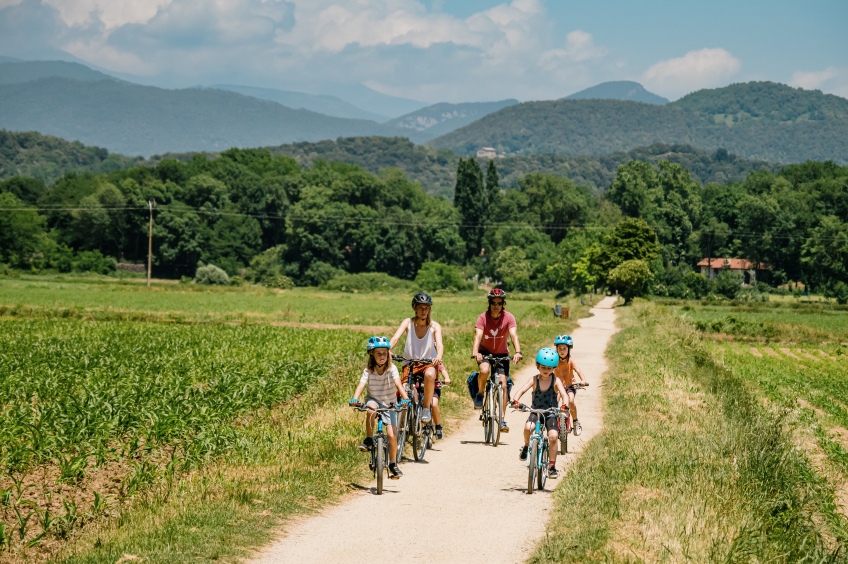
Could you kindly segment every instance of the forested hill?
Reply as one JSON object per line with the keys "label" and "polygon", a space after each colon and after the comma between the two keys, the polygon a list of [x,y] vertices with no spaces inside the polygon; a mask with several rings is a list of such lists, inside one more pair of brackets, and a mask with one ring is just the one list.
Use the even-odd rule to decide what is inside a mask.
{"label": "forested hill", "polygon": [[424,142],[469,124],[484,116],[501,109],[518,103],[516,99],[508,99],[494,102],[480,102],[455,104],[447,103],[435,104],[407,114],[386,122],[387,125],[399,128],[401,132],[415,142]]}
{"label": "forested hill", "polygon": [[565,99],[609,99],[626,100],[660,105],[667,104],[670,100],[647,91],[640,83],[632,81],[613,81],[602,83],[575,93],[565,97]]}
{"label": "forested hill", "polygon": [[28,61],[6,62],[0,61],[0,84],[8,84],[23,83],[44,78],[52,77],[73,79],[82,81],[119,80],[108,75],[92,69],[82,64],[60,61]]}
{"label": "forested hill", "polygon": [[599,156],[655,143],[686,144],[708,151],[724,148],[742,158],[787,163],[811,160],[833,160],[839,163],[848,163],[848,100],[816,91],[807,91],[773,83],[754,82],[717,89],[700,91],[663,106],[616,100],[563,100],[525,103],[502,109],[460,129],[428,142],[435,148],[446,148],[463,155],[473,154],[481,146],[491,146],[511,154],[523,155],[544,153]]}
{"label": "forested hill", "polygon": [[194,151],[221,151],[233,147],[255,147],[302,141],[313,141],[344,136],[394,135],[398,131],[369,121],[333,118],[305,110],[294,110],[276,103],[213,89],[168,90],[110,80],[84,81],[54,77],[0,86],[0,128],[17,131],[36,131],[130,155],[150,155],[156,153]]}
{"label": "forested hill", "polygon": [[[777,171],[779,166],[765,162],[744,160],[724,151],[709,153],[681,145],[674,146],[660,144],[599,157],[579,157],[564,155],[534,155],[510,157],[496,160],[503,188],[514,188],[521,176],[534,172],[548,173],[569,178],[578,185],[603,190],[610,186],[619,165],[633,159],[653,163],[665,160],[684,166],[700,183],[741,181],[751,172],[757,170]],[[456,180],[458,157],[451,152],[414,144],[405,138],[371,137],[354,137],[330,141],[293,143],[269,148],[271,154],[291,156],[303,167],[312,167],[319,161],[355,164],[375,174],[386,168],[399,168],[411,179],[417,182],[430,194],[452,199]],[[190,162],[198,153],[174,153],[146,161],[138,157],[131,157],[33,132],[17,133],[0,130],[0,180],[15,176],[31,176],[49,184],[69,172],[106,172],[141,165],[155,166],[164,158]]]}

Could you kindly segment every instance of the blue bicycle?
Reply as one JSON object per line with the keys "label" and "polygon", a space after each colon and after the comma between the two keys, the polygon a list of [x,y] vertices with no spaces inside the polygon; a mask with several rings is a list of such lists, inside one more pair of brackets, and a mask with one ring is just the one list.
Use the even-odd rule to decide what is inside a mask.
{"label": "blue bicycle", "polygon": [[549,442],[544,424],[547,417],[559,417],[561,410],[555,407],[542,410],[529,407],[520,403],[517,409],[521,411],[537,414],[538,418],[535,424],[535,428],[530,437],[527,461],[528,475],[527,493],[532,494],[535,486],[538,490],[543,490],[548,476],[549,462]]}
{"label": "blue bicycle", "polygon": [[370,450],[371,458],[369,466],[374,473],[377,482],[376,491],[378,495],[382,495],[384,474],[388,475],[387,461],[388,459],[388,438],[384,433],[384,424],[382,414],[394,411],[398,412],[405,408],[398,407],[376,408],[367,407],[361,402],[348,404],[358,411],[377,413],[376,421],[377,425],[376,431],[373,437],[374,444]]}

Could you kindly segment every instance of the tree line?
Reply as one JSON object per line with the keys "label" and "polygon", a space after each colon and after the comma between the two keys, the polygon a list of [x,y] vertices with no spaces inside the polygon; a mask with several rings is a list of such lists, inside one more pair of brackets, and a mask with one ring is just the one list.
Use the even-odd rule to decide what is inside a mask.
{"label": "tree line", "polygon": [[117,262],[146,262],[149,202],[154,200],[153,261],[156,276],[194,277],[199,266],[212,265],[239,279],[279,286],[324,284],[345,274],[378,273],[413,281],[424,269],[429,284],[459,286],[462,280],[489,278],[515,290],[585,291],[598,287],[615,288],[630,295],[645,292],[674,297],[697,297],[714,290],[693,268],[705,257],[737,257],[767,266],[758,279],[771,287],[800,280],[809,288],[836,295],[848,288],[848,168],[829,162],[806,162],[774,171],[755,171],[739,182],[700,184],[680,163],[631,160],[620,165],[606,191],[598,191],[553,174],[531,172],[520,177],[515,188],[503,189],[496,161],[457,160],[454,202],[431,195],[399,169],[389,168],[373,174],[356,165],[319,161],[308,167],[264,149],[230,149],[215,157],[196,155],[184,162],[166,159],[153,166],[141,166],[105,173],[68,173],[49,186],[39,180],[18,175],[0,183],[0,261],[7,269],[110,272]]}

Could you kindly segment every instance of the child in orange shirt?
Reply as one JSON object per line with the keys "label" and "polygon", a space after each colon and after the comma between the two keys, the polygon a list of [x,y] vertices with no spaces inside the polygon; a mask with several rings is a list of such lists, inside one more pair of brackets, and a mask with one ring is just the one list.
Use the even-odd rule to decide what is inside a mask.
{"label": "child in orange shirt", "polygon": [[[584,376],[574,361],[571,355],[571,351],[573,346],[573,338],[569,335],[559,335],[555,337],[554,343],[560,359],[554,373],[561,382],[566,391],[569,409],[572,417],[574,435],[579,436],[583,430],[578,420],[575,399],[577,389],[586,384]],[[575,384],[574,377],[575,372],[579,376],[580,382]]]}

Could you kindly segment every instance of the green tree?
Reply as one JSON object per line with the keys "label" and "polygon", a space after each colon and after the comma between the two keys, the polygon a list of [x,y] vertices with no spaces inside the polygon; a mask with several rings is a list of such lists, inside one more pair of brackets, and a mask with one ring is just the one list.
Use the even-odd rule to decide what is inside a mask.
{"label": "green tree", "polygon": [[609,273],[624,262],[632,260],[642,261],[646,264],[649,264],[660,255],[661,249],[655,232],[644,220],[637,218],[627,218],[617,225],[609,235],[605,237],[601,249],[596,258],[601,282],[607,282]]}
{"label": "green tree", "polygon": [[489,205],[485,194],[482,173],[479,163],[473,158],[460,159],[457,168],[457,177],[455,189],[454,204],[459,213],[461,222],[459,233],[466,244],[466,258],[476,257],[480,252],[485,232],[485,227]]}
{"label": "green tree", "polygon": [[509,246],[498,253],[495,259],[494,272],[498,279],[502,282],[502,286],[508,290],[527,290],[530,286],[530,278],[529,273],[531,266],[523,249],[515,246]]}
{"label": "green tree", "polygon": [[7,263],[17,267],[33,267],[33,262],[46,246],[48,242],[48,237],[45,231],[46,223],[44,218],[38,214],[35,209],[25,205],[20,199],[8,192],[2,192],[0,196],[0,262]]}
{"label": "green tree", "polygon": [[813,284],[829,287],[835,285],[838,281],[848,283],[848,222],[841,221],[838,217],[830,215],[821,218],[818,226],[812,230],[809,239],[803,244],[803,254],[801,260],[807,271],[811,273],[810,280]]}
{"label": "green tree", "polygon": [[626,260],[618,265],[610,271],[607,277],[607,282],[611,288],[615,289],[625,298],[625,303],[629,303],[633,298],[644,294],[646,289],[646,284],[652,275],[650,268],[644,260]]}

